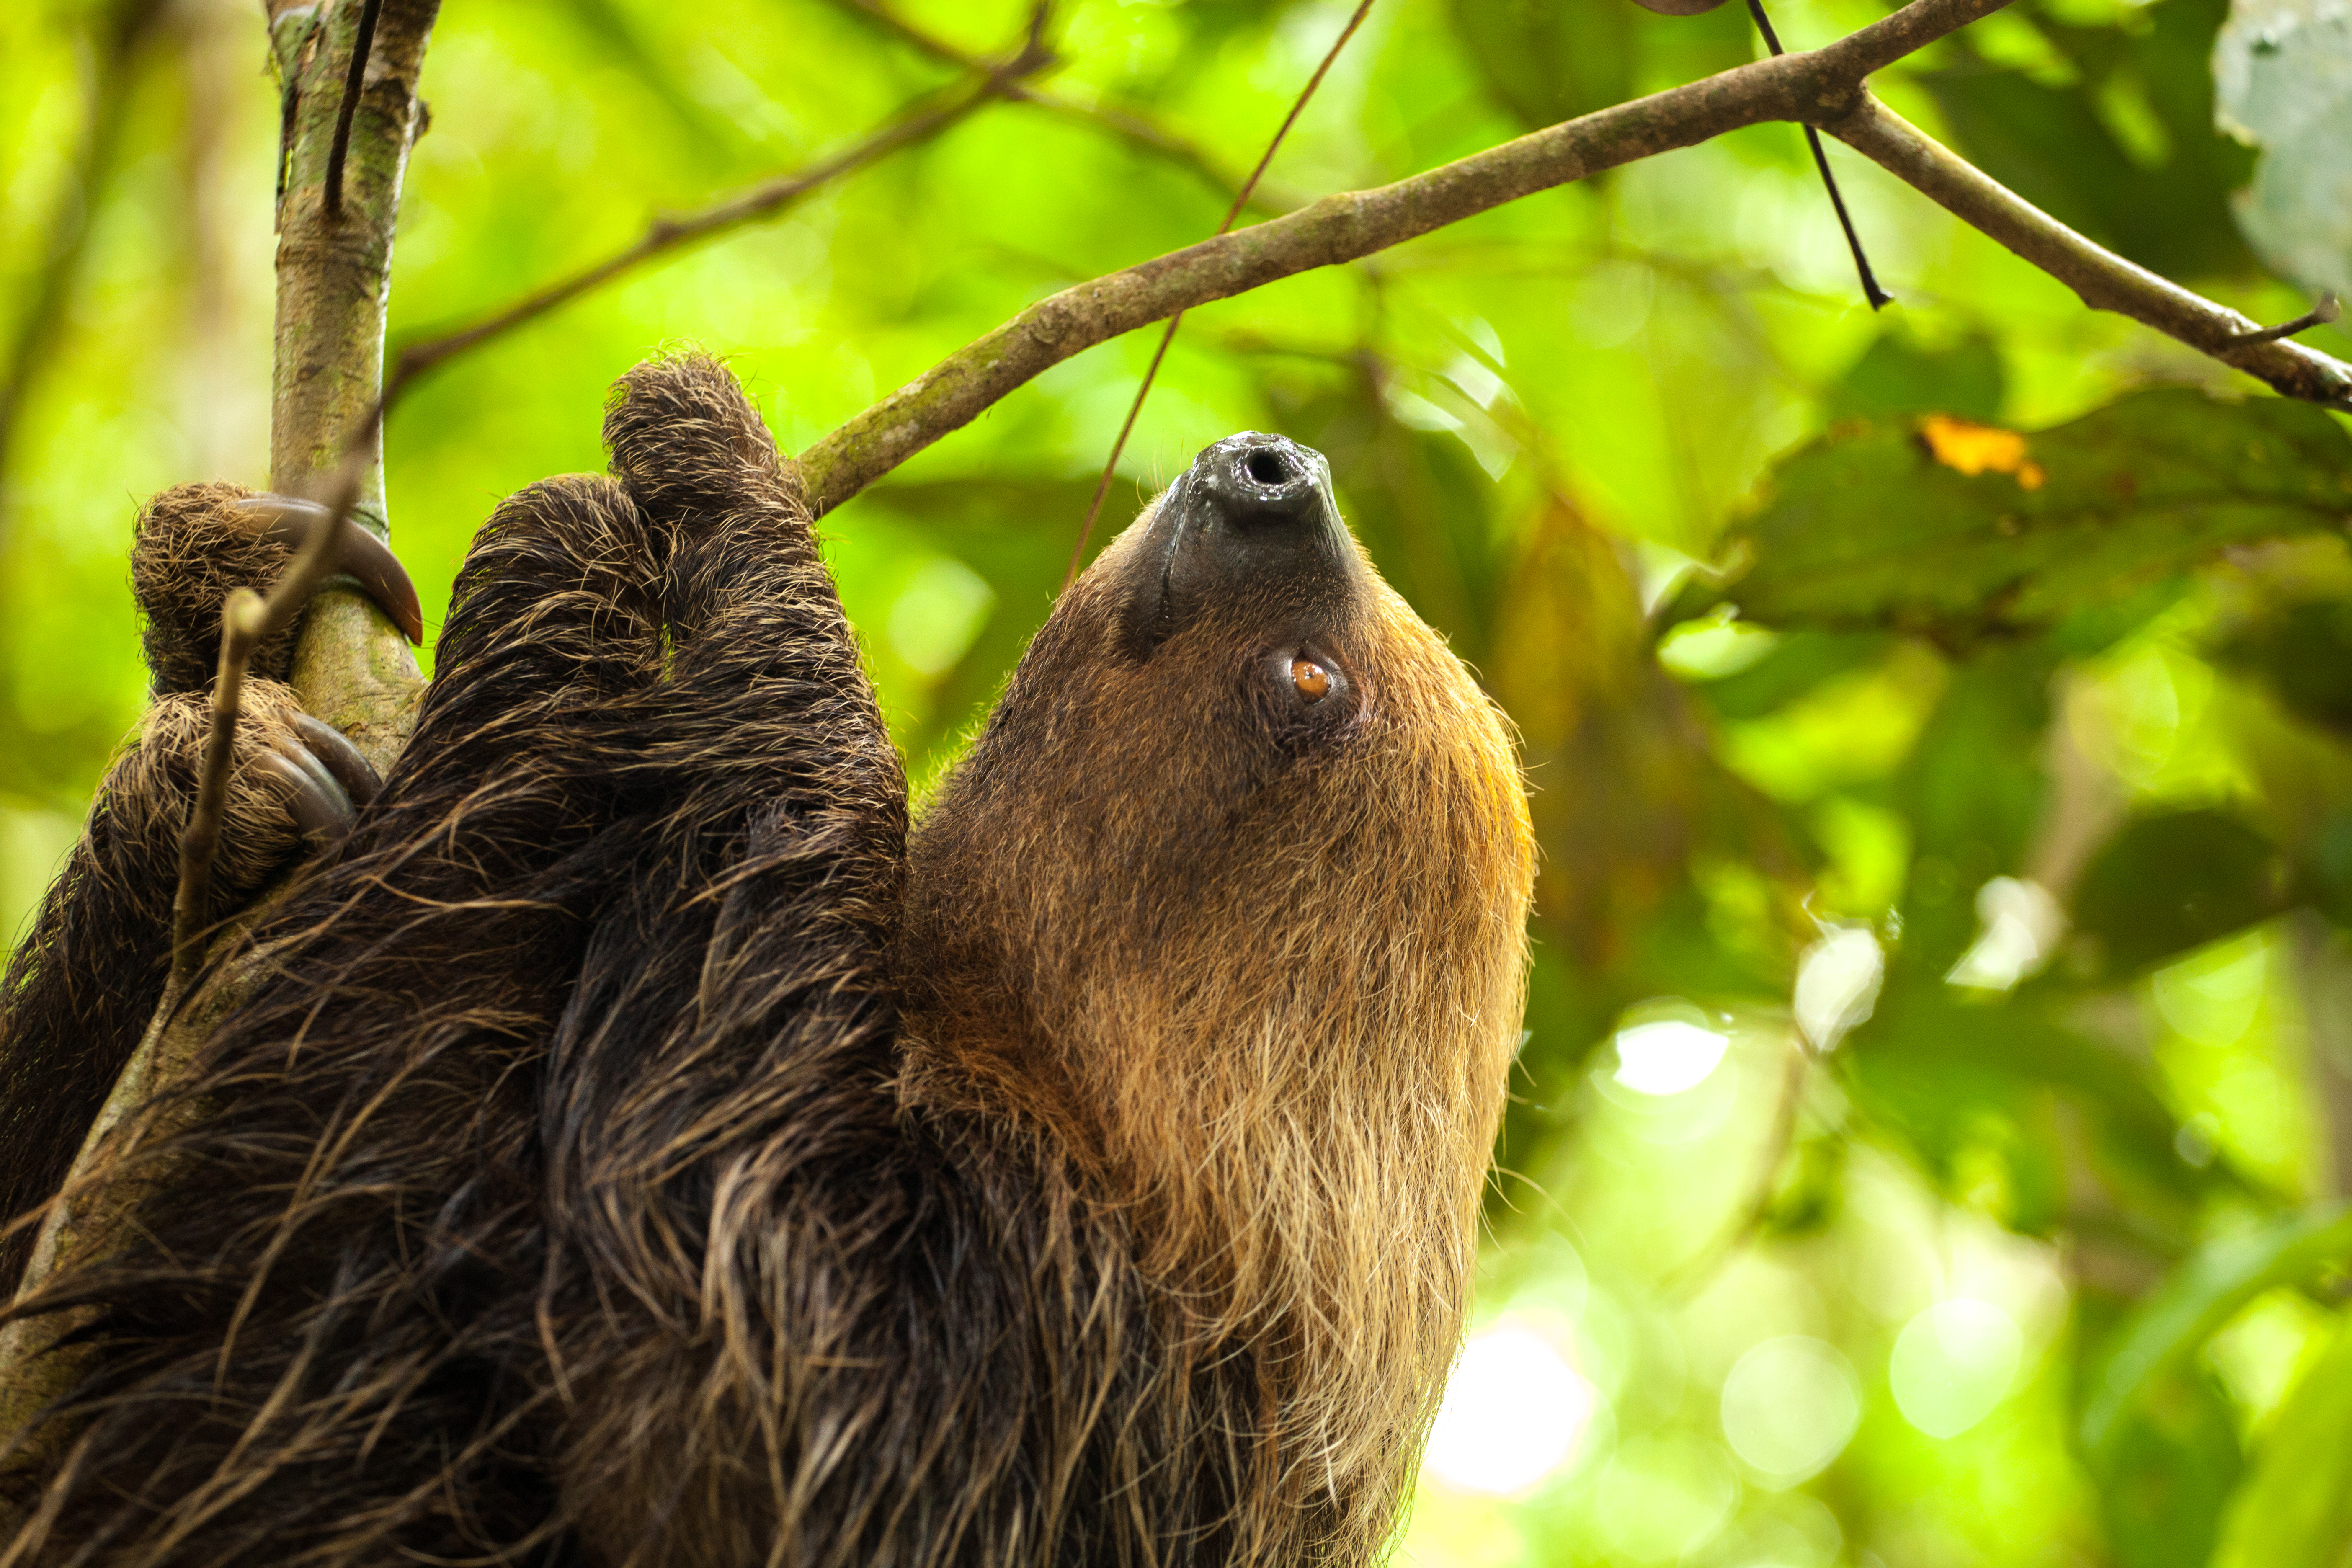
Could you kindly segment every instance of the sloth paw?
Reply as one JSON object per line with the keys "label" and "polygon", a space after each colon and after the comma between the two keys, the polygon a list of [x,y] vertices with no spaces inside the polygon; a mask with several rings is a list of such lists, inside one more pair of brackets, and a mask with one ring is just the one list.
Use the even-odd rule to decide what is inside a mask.
{"label": "sloth paw", "polygon": [[[201,691],[214,677],[218,657],[221,607],[229,592],[240,586],[266,593],[311,529],[331,515],[316,502],[247,491],[235,485],[214,483],[176,487],[152,499],[138,521],[132,556],[133,587],[146,620],[142,645],[158,693]],[[412,641],[422,641],[421,612],[415,588],[390,549],[362,527],[347,527],[340,531],[334,565],[355,580]],[[251,666],[258,675],[282,680],[290,669],[299,619],[257,649]]]}
{"label": "sloth paw", "polygon": [[[255,679],[245,687],[234,742],[229,786],[213,863],[216,908],[243,901],[292,860],[337,844],[349,833],[358,811],[374,799],[382,785],[375,771],[347,738],[300,708],[290,689],[277,681]],[[107,807],[120,827],[147,839],[159,864],[176,865],[178,839],[196,795],[211,726],[208,699],[196,692],[162,698],[151,709],[137,746],[107,782]]]}

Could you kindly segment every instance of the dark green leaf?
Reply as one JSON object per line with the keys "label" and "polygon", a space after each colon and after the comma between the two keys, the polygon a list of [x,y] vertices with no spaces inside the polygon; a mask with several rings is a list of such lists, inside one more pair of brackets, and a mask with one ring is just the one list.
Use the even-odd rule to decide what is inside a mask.
{"label": "dark green leaf", "polygon": [[1528,129],[1538,129],[1624,100],[1636,90],[1639,11],[1620,0],[1453,0],[1454,29],[1475,65],[1490,97]]}
{"label": "dark green leaf", "polygon": [[2274,845],[2242,820],[2217,811],[2195,810],[2140,819],[2129,825],[2105,847],[2083,877],[2074,910],[2077,931],[2095,942],[2108,970],[2127,973],[2206,943],[2276,913],[2285,903],[2284,870]]}
{"label": "dark green leaf", "polygon": [[1945,413],[1987,423],[1999,418],[2005,392],[2005,374],[1996,345],[1989,336],[1974,333],[1945,348],[1922,348],[1903,332],[1890,330],[1875,339],[1830,395],[1827,412],[1833,420],[1911,414]]}
{"label": "dark green leaf", "polygon": [[1675,614],[1692,614],[1727,598],[1748,618],[1773,626],[1913,630],[1949,644],[2045,626],[2200,563],[2229,544],[2340,526],[2352,504],[2352,439],[2322,410],[2276,398],[2226,404],[2183,388],[2138,392],[2073,422],[2027,437],[1948,422],[1851,422],[1792,457],[1777,472],[1761,510],[1734,533],[1729,551],[1745,567],[1725,585],[1686,589]]}
{"label": "dark green leaf", "polygon": [[2118,1562],[2131,1568],[2204,1568],[2220,1531],[2221,1512],[2244,1467],[2231,1407],[2208,1374],[2178,1366],[2150,1387],[2103,1460],[2101,1503],[2110,1547]]}
{"label": "dark green leaf", "polygon": [[[2252,153],[2214,130],[2212,85],[2207,64],[2228,0],[2162,0],[2146,9],[2144,31],[2065,26],[2044,16],[2032,18],[2072,68],[2075,79],[2063,87],[1977,60],[1926,78],[1964,154],[1995,178],[2065,222],[2158,272],[2184,279],[2250,270],[2252,258],[2230,217],[2229,195],[2248,178]],[[1969,53],[1964,34],[1955,47]]]}

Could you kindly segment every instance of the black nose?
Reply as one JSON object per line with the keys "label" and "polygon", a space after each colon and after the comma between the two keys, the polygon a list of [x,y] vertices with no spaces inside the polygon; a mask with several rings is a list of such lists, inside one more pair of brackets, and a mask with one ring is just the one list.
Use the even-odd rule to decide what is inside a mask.
{"label": "black nose", "polygon": [[1125,615],[1133,645],[1143,655],[1200,615],[1213,613],[1262,626],[1268,637],[1292,624],[1324,626],[1361,590],[1362,567],[1338,511],[1326,461],[1320,454],[1279,436],[1245,431],[1207,447],[1161,500],[1145,543],[1130,561]]}
{"label": "black nose", "polygon": [[1213,445],[1199,455],[1189,478],[1199,505],[1235,529],[1245,532],[1288,524],[1319,528],[1328,514],[1333,514],[1327,468],[1320,455],[1279,436],[1245,431]]}

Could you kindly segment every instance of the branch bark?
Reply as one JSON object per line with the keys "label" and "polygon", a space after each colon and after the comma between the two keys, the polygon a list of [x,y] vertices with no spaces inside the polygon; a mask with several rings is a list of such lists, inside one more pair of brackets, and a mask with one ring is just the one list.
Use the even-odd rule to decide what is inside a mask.
{"label": "branch bark", "polygon": [[2238,340],[2261,325],[2117,256],[2063,226],[1939,144],[1865,92],[1851,112],[1823,129],[2026,260],[2072,288],[2088,308],[2124,314],[2262,381],[2286,396],[2352,411],[2352,368],[2317,351],[2284,340],[2252,342]]}
{"label": "branch bark", "polygon": [[[285,185],[280,197],[271,484],[282,493],[327,500],[382,537],[386,533],[377,405],[393,235],[404,163],[424,113],[414,89],[439,0],[383,0],[350,141],[341,215],[326,212],[325,177],[360,6],[268,0],[272,52],[289,99]],[[246,931],[274,897],[213,937],[205,968],[192,980],[177,963],[158,1011],[89,1134],[64,1188],[45,1218],[17,1297],[29,1298],[63,1263],[110,1250],[147,1173],[117,1178],[142,1140],[156,1131],[154,1095],[177,1079],[220,1021],[241,1002],[264,955],[240,949]],[[310,712],[345,731],[381,771],[398,753],[422,681],[403,636],[370,599],[330,585],[313,596],[296,658],[293,685]],[[72,1382],[89,1352],[57,1344],[82,1321],[69,1312],[0,1325],[0,1447]],[[70,1436],[68,1423],[50,1422],[7,1455],[9,1464],[43,1470]],[[163,1100],[163,1117],[186,1114],[184,1104]],[[0,1537],[14,1523],[0,1506]]]}
{"label": "branch bark", "polygon": [[[415,85],[439,0],[386,0],[381,9],[350,134],[340,214],[328,211],[327,177],[362,6],[341,3],[325,10],[296,0],[267,0],[272,57],[290,104],[283,191],[279,199],[271,450],[271,488],[281,493],[321,501],[349,452],[360,455],[359,500],[352,518],[381,538],[389,537],[376,408],[381,388],[393,241],[406,159],[425,116]],[[388,768],[408,732],[423,678],[400,630],[365,595],[330,582],[311,603],[296,656],[291,682],[311,713],[347,733],[380,771]]]}
{"label": "branch bark", "polygon": [[1055,363],[1139,326],[1310,269],[1351,261],[1531,194],[1762,121],[1790,121],[1819,126],[1851,142],[2028,258],[2074,284],[2094,308],[2119,310],[2263,380],[2287,395],[2351,409],[2352,368],[2296,344],[2224,342],[2256,324],[2122,260],[2035,210],[1877,106],[1861,85],[1869,74],[2006,4],[2006,0],[1915,0],[1901,10],[1823,48],[1779,56],[1551,127],[1388,186],[1326,197],[1300,211],[1077,285],[1038,302],[851,420],[799,456],[807,496],[821,515]]}

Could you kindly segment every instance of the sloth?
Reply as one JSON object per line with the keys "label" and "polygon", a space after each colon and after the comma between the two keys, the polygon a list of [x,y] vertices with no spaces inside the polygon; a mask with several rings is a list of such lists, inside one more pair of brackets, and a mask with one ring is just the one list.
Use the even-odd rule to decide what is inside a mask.
{"label": "sloth", "polygon": [[[1378,1559],[1460,1335],[1481,1193],[1517,1033],[1532,859],[1524,783],[1506,721],[1442,641],[1368,564],[1342,522],[1318,454],[1245,432],[1209,447],[1063,595],[968,749],[910,827],[903,772],[820,553],[795,473],[717,362],[688,355],[638,366],[616,389],[604,424],[612,476],[551,479],[504,501],[459,575],[413,737],[380,783],[268,682],[241,735],[230,902],[322,842],[246,949],[262,976],[176,1085],[167,1131],[108,1170],[130,1211],[127,1236],[26,1289],[12,1316],[75,1323],[73,1380],[17,1438],[5,1466],[19,1563],[141,1563],[1360,1564]],[[45,1079],[103,1082],[157,957],[79,914],[151,921],[169,908],[169,856],[191,733],[156,724],[110,782],[74,868],[10,972],[8,1125],[41,1121]],[[142,532],[203,591],[245,571],[222,542],[255,537],[241,491],[173,491]],[[140,571],[155,672],[201,668],[208,629]],[[79,1124],[13,1176],[20,1207],[59,1180]]]}

